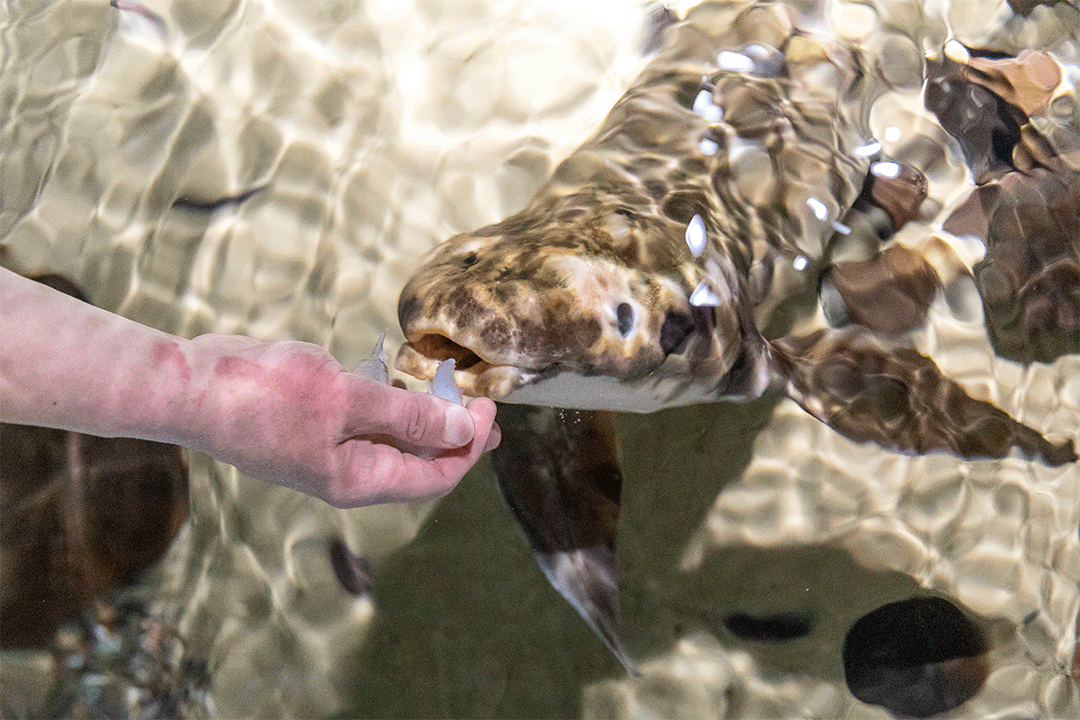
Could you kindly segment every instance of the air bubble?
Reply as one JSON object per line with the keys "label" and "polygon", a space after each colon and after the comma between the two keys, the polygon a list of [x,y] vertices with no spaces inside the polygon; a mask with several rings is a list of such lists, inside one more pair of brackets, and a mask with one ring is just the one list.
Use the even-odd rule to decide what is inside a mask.
{"label": "air bubble", "polygon": [[722,109],[713,103],[712,98],[712,92],[707,89],[701,89],[697,95],[692,106],[693,111],[711,123],[717,123],[721,121],[722,117]]}
{"label": "air bubble", "polygon": [[695,289],[691,294],[689,300],[690,304],[696,307],[714,307],[720,305],[720,298],[709,288],[707,280],[704,279],[698,283]]}
{"label": "air bubble", "polygon": [[871,165],[871,173],[878,177],[894,178],[898,177],[901,171],[901,167],[898,163],[890,161],[881,161]]}
{"label": "air bubble", "polygon": [[882,148],[881,143],[875,140],[853,149],[852,154],[858,157],[869,157],[879,152]]}
{"label": "air bubble", "polygon": [[818,219],[823,221],[827,219],[829,214],[828,207],[820,200],[814,197],[811,197],[806,200],[806,203],[810,208]]}
{"label": "air bubble", "polygon": [[685,240],[693,256],[698,257],[703,253],[706,246],[707,236],[705,225],[701,216],[696,214],[692,218],[687,227],[685,233]]}
{"label": "air bubble", "polygon": [[718,53],[717,62],[720,67],[727,70],[738,72],[752,72],[755,68],[755,63],[749,56],[739,53],[725,50]]}

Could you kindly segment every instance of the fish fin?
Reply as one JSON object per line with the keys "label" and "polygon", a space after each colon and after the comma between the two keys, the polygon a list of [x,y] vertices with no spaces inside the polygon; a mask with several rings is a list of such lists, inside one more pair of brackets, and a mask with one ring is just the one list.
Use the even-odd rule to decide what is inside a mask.
{"label": "fish fin", "polygon": [[1002,458],[1014,447],[1029,458],[1040,458],[1052,468],[1078,460],[1072,439],[1055,444],[990,403],[970,397],[960,385],[944,376],[934,361],[910,348],[886,348],[870,334],[856,327],[843,330],[820,330],[808,336],[791,336],[772,342],[774,371],[786,382],[787,393],[812,415],[855,442],[872,441],[888,449],[921,454],[945,452],[964,458]]}
{"label": "fish fin", "polygon": [[388,370],[386,365],[387,355],[384,349],[385,331],[379,337],[375,344],[369,357],[361,361],[357,366],[353,373],[384,384],[389,384]]}
{"label": "fish fin", "polygon": [[942,229],[958,235],[977,235],[986,245],[986,255],[973,269],[991,343],[999,356],[1022,363],[1053,361],[1064,355],[1080,353],[1080,295],[1076,292],[1080,263],[1080,175],[1077,157],[1065,146],[1040,133],[1031,116],[1045,112],[1061,77],[1061,67],[1047,54],[1036,50],[1019,58],[970,57],[965,64],[946,59],[930,65],[924,105],[936,114],[943,128],[960,144],[978,187],[946,220]]}
{"label": "fish fin", "polygon": [[613,413],[500,404],[497,417],[504,439],[492,453],[492,462],[503,497],[527,538],[539,564],[553,586],[565,597],[629,670],[633,667],[619,639],[618,567],[615,546],[620,509],[621,471]]}
{"label": "fish fin", "polygon": [[617,560],[613,543],[604,543],[591,547],[559,552],[535,552],[535,559],[549,582],[570,604],[600,638],[631,675],[637,675],[636,666],[623,646],[620,635]]}

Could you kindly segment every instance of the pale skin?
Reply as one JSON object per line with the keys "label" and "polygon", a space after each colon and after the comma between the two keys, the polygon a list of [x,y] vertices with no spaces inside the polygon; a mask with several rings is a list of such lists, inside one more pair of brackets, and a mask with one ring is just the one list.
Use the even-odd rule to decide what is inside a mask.
{"label": "pale skin", "polygon": [[247,475],[303,492],[342,508],[446,495],[485,451],[498,445],[500,433],[494,422],[495,405],[487,398],[476,398],[466,408],[429,394],[388,385],[348,372],[323,347],[296,341],[262,342],[236,335],[202,335],[189,341],[114,315],[0,267],[0,421],[64,429],[105,437],[131,437],[183,445],[231,464]]}

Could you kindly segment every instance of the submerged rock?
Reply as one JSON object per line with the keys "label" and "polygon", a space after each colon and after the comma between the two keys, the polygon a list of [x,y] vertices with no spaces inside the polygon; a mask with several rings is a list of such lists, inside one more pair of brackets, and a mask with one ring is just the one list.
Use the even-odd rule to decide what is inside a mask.
{"label": "submerged rock", "polygon": [[984,656],[989,646],[982,632],[962,611],[949,601],[938,597],[922,597],[886,604],[860,618],[852,627],[845,640],[843,654],[845,681],[853,695],[864,702],[883,706],[900,717],[924,718],[940,714],[959,706],[975,695],[986,680],[989,670]]}
{"label": "submerged rock", "polygon": [[66,625],[58,632],[53,648],[55,680],[49,706],[49,717],[89,717],[140,720],[199,717],[209,704],[204,695],[209,683],[206,662],[192,658],[176,630],[138,601],[127,600],[119,602],[97,602],[74,622]]}

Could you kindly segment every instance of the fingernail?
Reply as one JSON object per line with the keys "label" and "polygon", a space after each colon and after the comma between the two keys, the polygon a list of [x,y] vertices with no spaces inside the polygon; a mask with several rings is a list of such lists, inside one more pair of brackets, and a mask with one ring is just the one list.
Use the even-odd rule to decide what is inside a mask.
{"label": "fingernail", "polygon": [[453,405],[446,410],[444,433],[443,439],[446,444],[453,447],[462,447],[470,441],[474,434],[474,423],[471,415],[466,408],[460,405]]}

